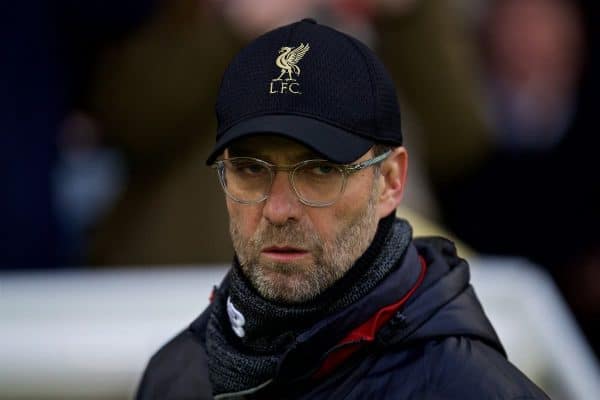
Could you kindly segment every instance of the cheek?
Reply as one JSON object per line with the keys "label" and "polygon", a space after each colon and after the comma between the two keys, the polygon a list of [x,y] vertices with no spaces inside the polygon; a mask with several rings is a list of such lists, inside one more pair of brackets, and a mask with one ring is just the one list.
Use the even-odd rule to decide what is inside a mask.
{"label": "cheek", "polygon": [[227,201],[227,208],[230,220],[238,229],[243,237],[250,238],[256,230],[260,222],[261,215],[260,206],[256,205],[244,205],[228,200]]}
{"label": "cheek", "polygon": [[[373,186],[371,181],[368,176],[363,176],[364,179],[360,182],[352,182],[355,183],[360,183],[347,188],[343,196],[334,206],[332,216],[332,221],[328,221],[330,225],[337,225],[340,229],[351,221],[354,221],[357,217],[365,212],[372,195]],[[337,224],[333,223],[333,221],[338,221]]]}
{"label": "cheek", "polygon": [[367,206],[368,200],[368,196],[359,195],[361,196],[345,196],[332,206],[330,207],[319,209],[316,208],[309,211],[311,222],[314,228],[318,233],[323,242],[330,243],[334,243],[340,233],[346,230],[349,224],[362,214]]}
{"label": "cheek", "polygon": [[355,175],[355,180],[348,185],[340,201],[335,205],[339,206],[336,208],[338,217],[343,218],[346,216],[354,216],[364,211],[373,195],[372,191],[375,190],[373,177],[371,170],[359,172],[360,175]]}
{"label": "cheek", "polygon": [[339,222],[338,215],[330,208],[312,209],[307,211],[312,228],[318,235],[321,240],[325,243],[332,242],[336,238]]}

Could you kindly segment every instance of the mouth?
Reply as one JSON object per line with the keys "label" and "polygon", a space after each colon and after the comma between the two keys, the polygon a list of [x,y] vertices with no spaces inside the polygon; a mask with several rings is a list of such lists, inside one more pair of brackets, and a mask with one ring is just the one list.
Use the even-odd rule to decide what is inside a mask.
{"label": "mouth", "polygon": [[302,249],[289,246],[269,246],[271,247],[264,248],[261,252],[263,255],[275,261],[283,262],[287,262],[297,260],[307,256],[310,254],[307,250]]}

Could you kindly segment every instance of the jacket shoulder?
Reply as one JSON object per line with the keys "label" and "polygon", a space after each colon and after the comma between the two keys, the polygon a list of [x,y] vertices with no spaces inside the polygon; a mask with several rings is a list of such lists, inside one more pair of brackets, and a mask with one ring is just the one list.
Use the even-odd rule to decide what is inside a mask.
{"label": "jacket shoulder", "polygon": [[471,398],[476,399],[486,398],[503,399],[548,399],[544,392],[540,389],[498,351],[482,341],[467,337],[455,336],[427,343],[425,355],[425,365],[428,372],[427,376],[430,387],[439,388],[443,394],[452,394],[451,399],[455,394],[465,399]]}
{"label": "jacket shoulder", "polygon": [[414,398],[452,399],[548,399],[544,392],[540,389],[512,364],[496,349],[477,339],[464,336],[449,336],[434,340],[430,340],[420,344],[411,351],[414,362],[412,370],[415,380],[422,384],[415,386]]}
{"label": "jacket shoulder", "polygon": [[211,386],[208,377],[208,371],[204,347],[198,338],[190,329],[186,329],[163,346],[150,360],[143,375],[136,397],[137,400],[150,400],[159,399],[163,400],[176,399],[180,400],[193,399],[212,399]]}
{"label": "jacket shoulder", "polygon": [[462,336],[456,336],[414,343],[404,346],[395,346],[376,357],[376,361],[368,366],[368,372],[361,377],[359,385],[353,382],[345,398],[352,399],[374,398],[383,399],[419,399],[442,400],[460,399],[465,400],[498,399],[506,400],[549,399],[542,391],[514,366],[496,349],[481,341]]}

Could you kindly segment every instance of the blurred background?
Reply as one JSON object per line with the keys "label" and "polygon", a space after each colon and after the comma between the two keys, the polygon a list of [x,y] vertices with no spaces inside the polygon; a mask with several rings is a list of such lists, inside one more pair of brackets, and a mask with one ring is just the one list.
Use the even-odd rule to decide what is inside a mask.
{"label": "blurred background", "polygon": [[130,398],[150,354],[203,310],[213,284],[218,284],[232,255],[223,196],[214,172],[203,164],[215,138],[214,103],[221,75],[237,49],[263,32],[308,16],[360,38],[380,55],[398,87],[408,151],[411,157],[408,194],[400,214],[415,224],[415,233],[447,232],[462,243],[473,261],[474,284],[512,359],[555,399],[594,399],[600,393],[598,365],[600,350],[600,266],[598,153],[598,4],[589,0],[91,0],[27,0],[0,4],[0,339],[0,399],[82,398],[105,399]]}

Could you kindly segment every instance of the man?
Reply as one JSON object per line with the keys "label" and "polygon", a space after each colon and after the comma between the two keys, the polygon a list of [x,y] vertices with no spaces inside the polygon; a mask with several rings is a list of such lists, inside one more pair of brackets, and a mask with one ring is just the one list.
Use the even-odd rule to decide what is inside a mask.
{"label": "man", "polygon": [[207,162],[215,168],[225,192],[232,240],[236,255],[231,269],[202,315],[154,356],[145,372],[138,394],[138,399],[321,399],[418,399],[547,398],[539,389],[506,360],[504,351],[470,286],[468,268],[449,241],[439,238],[413,240],[410,224],[394,217],[405,187],[408,155],[402,145],[399,111],[394,87],[381,63],[368,48],[356,40],[308,19],[265,33],[238,54],[224,73],[217,102],[218,140]]}

